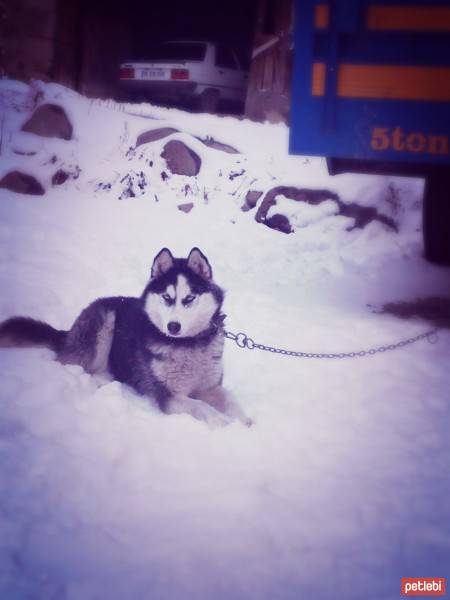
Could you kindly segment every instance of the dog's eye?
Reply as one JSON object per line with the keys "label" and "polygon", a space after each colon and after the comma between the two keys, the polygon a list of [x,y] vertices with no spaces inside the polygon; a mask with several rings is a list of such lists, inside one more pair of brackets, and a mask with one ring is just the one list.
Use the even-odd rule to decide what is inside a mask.
{"label": "dog's eye", "polygon": [[189,306],[194,300],[196,296],[194,295],[187,295],[182,301],[183,305],[185,306]]}
{"label": "dog's eye", "polygon": [[164,301],[168,306],[174,303],[173,299],[170,296],[169,294],[163,294],[162,297]]}

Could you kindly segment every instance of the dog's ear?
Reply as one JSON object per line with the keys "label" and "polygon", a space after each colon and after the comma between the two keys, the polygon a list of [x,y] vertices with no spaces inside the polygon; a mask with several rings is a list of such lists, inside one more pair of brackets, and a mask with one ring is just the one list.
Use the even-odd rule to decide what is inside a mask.
{"label": "dog's ear", "polygon": [[212,270],[210,265],[205,255],[195,246],[190,252],[187,261],[188,267],[196,273],[202,277],[206,279],[212,279]]}
{"label": "dog's ear", "polygon": [[158,254],[155,258],[152,266],[151,273],[151,280],[162,275],[168,271],[172,267],[174,263],[174,259],[171,253],[167,248],[163,248]]}

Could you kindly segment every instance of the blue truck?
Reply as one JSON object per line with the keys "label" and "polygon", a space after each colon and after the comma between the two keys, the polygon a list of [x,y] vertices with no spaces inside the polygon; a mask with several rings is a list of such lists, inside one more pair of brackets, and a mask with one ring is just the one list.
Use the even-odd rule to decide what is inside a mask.
{"label": "blue truck", "polygon": [[450,0],[329,0],[295,0],[294,59],[291,108],[290,153],[326,157],[330,174],[360,172],[424,177],[426,181],[423,204],[423,228],[425,256],[435,263],[450,264]]}

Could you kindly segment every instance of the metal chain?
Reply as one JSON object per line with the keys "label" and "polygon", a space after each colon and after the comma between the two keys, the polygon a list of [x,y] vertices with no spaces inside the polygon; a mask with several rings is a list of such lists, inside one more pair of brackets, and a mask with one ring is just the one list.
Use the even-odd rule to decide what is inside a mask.
{"label": "metal chain", "polygon": [[253,339],[242,332],[235,334],[229,331],[224,331],[225,337],[235,342],[241,348],[246,348],[250,350],[257,349],[279,354],[303,358],[322,359],[338,359],[362,357],[393,350],[407,346],[423,339],[427,339],[429,343],[435,344],[438,340],[437,332],[440,330],[437,328],[429,330],[414,337],[409,338],[396,343],[377,347],[366,350],[362,350],[353,352],[329,353],[314,353],[298,351],[293,351],[256,343]]}

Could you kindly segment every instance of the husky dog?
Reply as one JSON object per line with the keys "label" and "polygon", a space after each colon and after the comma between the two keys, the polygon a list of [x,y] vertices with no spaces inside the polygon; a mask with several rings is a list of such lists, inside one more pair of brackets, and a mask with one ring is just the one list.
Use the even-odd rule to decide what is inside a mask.
{"label": "husky dog", "polygon": [[199,248],[193,248],[187,259],[173,257],[168,249],[164,247],[154,259],[150,280],[140,298],[126,297],[99,298],[83,310],[69,331],[59,331],[45,323],[24,317],[14,317],[0,324],[0,347],[46,346],[55,351],[58,360],[63,363],[80,365],[89,373],[109,376],[134,388],[138,393],[154,398],[164,413],[186,413],[215,425],[224,425],[236,417],[248,425],[250,422],[222,386],[223,372],[222,360],[224,340],[222,305],[224,297],[224,291],[213,282],[211,266]]}

